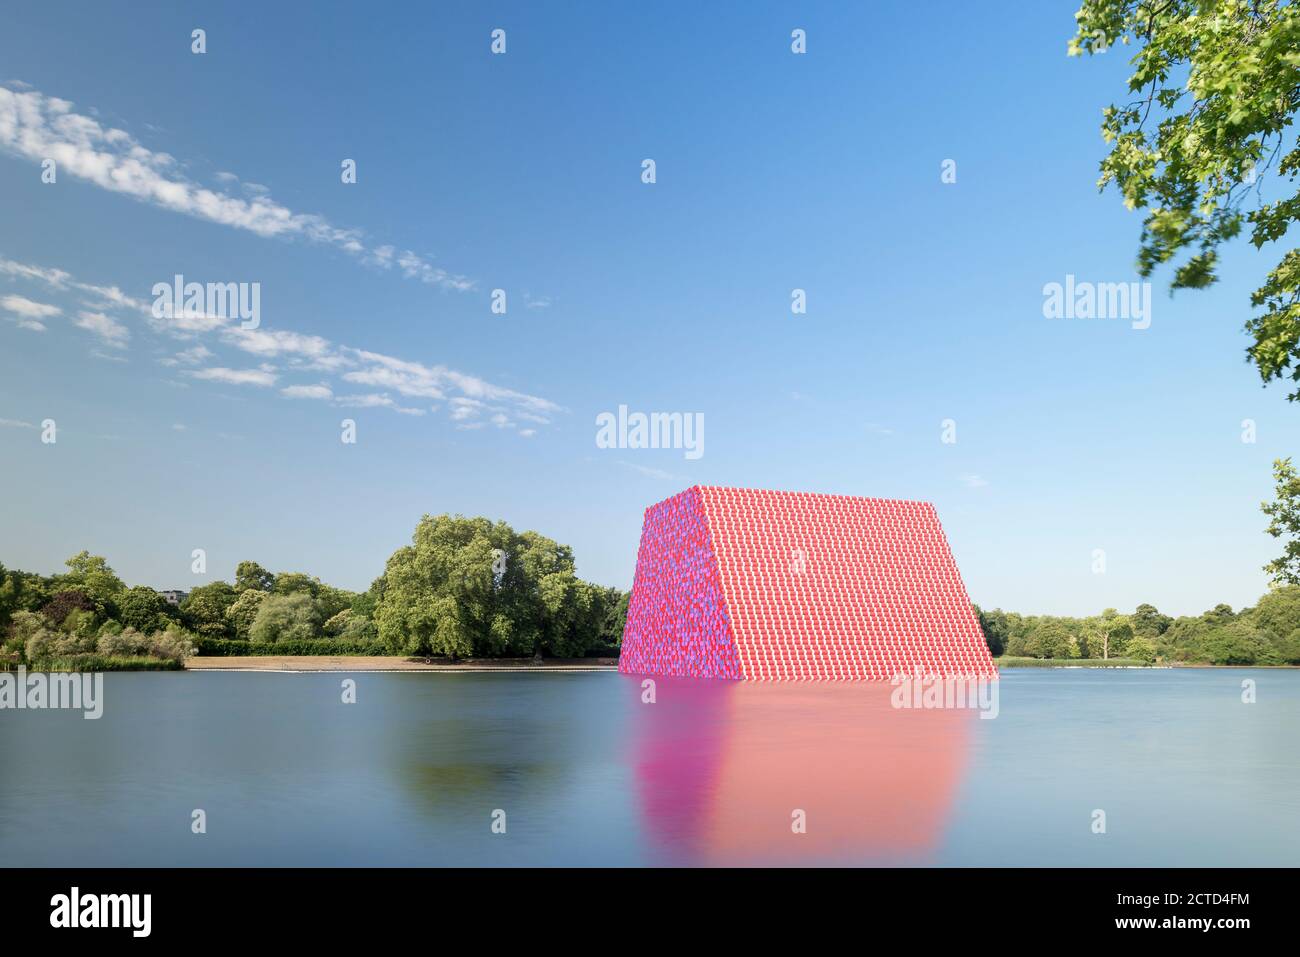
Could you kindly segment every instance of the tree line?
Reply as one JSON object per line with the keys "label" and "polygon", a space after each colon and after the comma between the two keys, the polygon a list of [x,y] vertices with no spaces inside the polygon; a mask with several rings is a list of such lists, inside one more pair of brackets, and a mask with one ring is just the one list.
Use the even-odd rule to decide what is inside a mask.
{"label": "tree line", "polygon": [[[444,658],[615,655],[621,643],[629,594],[577,578],[571,549],[533,531],[518,532],[504,522],[447,515],[423,516],[409,544],[396,550],[368,589],[360,592],[334,587],[302,572],[272,573],[255,561],[239,562],[232,582],[216,581],[194,588],[177,607],[149,586],[127,587],[103,557],[82,552],[66,561],[67,572],[48,576],[0,567],[0,665],[147,666],[151,662],[176,665],[192,654],[385,654]],[[1127,615],[1110,608],[1093,617],[1034,616],[974,607],[992,654],[1045,659],[1120,658],[1146,662],[1234,665],[1300,664],[1300,584],[1275,586],[1252,607],[1236,611],[1223,603],[1199,616],[1171,617],[1144,603]]]}
{"label": "tree line", "polygon": [[1216,665],[1269,665],[1300,664],[1300,586],[1289,585],[1273,588],[1254,605],[1236,612],[1227,604],[1220,604],[1198,616],[1170,617],[1149,604],[1140,604],[1132,614],[1122,614],[1112,608],[1092,617],[1028,616],[996,609],[989,611],[974,607],[992,655],[1049,659],[1130,659],[1145,663],[1211,664]]}
{"label": "tree line", "polygon": [[577,578],[571,549],[533,531],[517,532],[505,522],[445,515],[425,516],[418,523],[411,544],[392,553],[382,574],[362,593],[336,588],[302,572],[272,573],[255,561],[239,562],[232,582],[221,580],[195,587],[177,607],[148,586],[127,587],[103,557],[82,552],[67,561],[67,572],[48,576],[0,567],[0,651],[7,662],[34,665],[84,656],[122,656],[182,660],[190,654],[393,654],[449,658],[550,656],[567,657],[617,653],[627,609],[628,593]]}

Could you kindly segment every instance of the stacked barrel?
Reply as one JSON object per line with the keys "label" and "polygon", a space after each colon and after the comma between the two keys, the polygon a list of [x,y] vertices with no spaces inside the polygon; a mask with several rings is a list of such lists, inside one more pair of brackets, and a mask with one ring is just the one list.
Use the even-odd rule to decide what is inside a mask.
{"label": "stacked barrel", "polygon": [[647,510],[619,668],[630,673],[745,678],[758,680],[885,679],[896,677],[996,677],[995,668],[932,504],[837,495],[695,486]]}
{"label": "stacked barrel", "polygon": [[619,668],[630,673],[701,677],[742,678],[741,672],[699,487],[693,487],[646,510],[633,591],[630,597]]}

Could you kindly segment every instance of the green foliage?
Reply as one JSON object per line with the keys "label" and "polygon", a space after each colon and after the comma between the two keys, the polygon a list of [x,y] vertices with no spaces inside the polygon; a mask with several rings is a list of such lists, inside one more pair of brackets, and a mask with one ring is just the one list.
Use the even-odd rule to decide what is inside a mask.
{"label": "green foliage", "polygon": [[44,615],[28,612],[18,612],[13,617],[3,650],[10,655],[16,652],[20,663],[45,670],[116,670],[126,667],[125,660],[182,663],[194,653],[194,645],[189,636],[174,625],[148,634],[131,627],[124,628],[117,622],[107,623],[95,633],[87,629],[72,630],[54,629]]}
{"label": "green foliage", "polygon": [[30,665],[38,665],[50,659],[93,653],[96,649],[96,639],[92,636],[81,634],[74,634],[42,628],[28,638],[24,651],[24,660]]}
{"label": "green foliage", "polygon": [[118,616],[123,626],[146,632],[164,630],[173,623],[173,607],[155,590],[146,586],[135,586],[124,593],[118,602]]}
{"label": "green foliage", "polygon": [[105,606],[85,586],[75,585],[56,592],[41,609],[42,616],[54,627],[69,630],[77,630],[91,620],[102,617],[105,613]]}
{"label": "green foliage", "polygon": [[125,671],[168,671],[183,670],[184,662],[144,656],[134,657],[109,657],[94,652],[47,659],[39,663],[40,670],[47,672],[102,672]]}
{"label": "green foliage", "polygon": [[1127,658],[1137,660],[1148,664],[1154,662],[1157,656],[1157,649],[1153,641],[1145,636],[1136,635],[1127,642],[1125,654]]}
{"label": "green foliage", "polygon": [[601,645],[608,649],[620,649],[626,624],[630,593],[612,587],[602,589],[605,612],[600,632]]}
{"label": "green foliage", "polygon": [[1055,619],[1042,619],[1029,631],[1024,644],[1024,654],[1029,657],[1042,658],[1071,659],[1080,657],[1077,640],[1063,622]]}
{"label": "green foliage", "polygon": [[147,652],[150,656],[161,659],[182,662],[195,654],[195,646],[191,637],[180,629],[173,626],[162,632],[156,633],[150,636]]}
{"label": "green foliage", "polygon": [[1246,622],[1233,621],[1213,626],[1200,638],[1200,649],[1205,659],[1214,664],[1227,665],[1244,665],[1276,662],[1267,643],[1259,631]]}
{"label": "green foliage", "polygon": [[1085,620],[1084,627],[1086,656],[1105,659],[1113,657],[1123,657],[1127,646],[1134,634],[1130,616],[1121,615],[1114,609],[1105,609],[1100,616]]}
{"label": "green foliage", "polygon": [[1254,625],[1274,639],[1285,638],[1300,625],[1300,586],[1290,585],[1273,589],[1260,599],[1250,614]]}
{"label": "green foliage", "polygon": [[1279,584],[1300,585],[1300,479],[1289,457],[1274,461],[1275,499],[1272,503],[1267,502],[1261,503],[1261,510],[1270,520],[1266,530],[1274,538],[1285,539],[1283,555],[1263,566],[1272,581]]}
{"label": "green foliage", "polygon": [[1130,622],[1134,635],[1145,638],[1153,639],[1164,633],[1172,625],[1173,619],[1166,615],[1161,614],[1152,604],[1139,604],[1130,618]]}
{"label": "green foliage", "polygon": [[77,586],[83,589],[102,604],[112,604],[126,590],[126,586],[108,565],[104,557],[90,555],[88,551],[84,550],[66,561],[69,572],[61,578],[62,587]]}
{"label": "green foliage", "polygon": [[6,569],[0,564],[0,635],[9,627],[12,614],[22,611],[32,612],[47,604],[51,596],[51,591],[42,576]]}
{"label": "green foliage", "polygon": [[351,609],[356,597],[356,593],[326,585],[321,584],[315,597],[319,607],[322,619],[330,619],[342,611]]}
{"label": "green foliage", "polygon": [[274,580],[273,593],[283,596],[301,593],[305,593],[314,598],[318,595],[321,585],[319,579],[300,573],[280,573]]}
{"label": "green foliage", "polygon": [[[255,561],[240,562],[234,586],[221,580],[194,588],[177,610],[150,587],[125,587],[104,558],[83,552],[68,560],[68,573],[46,577],[0,567],[0,666],[26,660],[54,661],[174,659],[182,662],[196,647],[204,654],[354,654],[403,653],[452,657],[617,654],[626,620],[628,593],[578,580],[571,550],[535,532],[517,533],[504,523],[444,516],[422,520],[410,545],[394,554],[386,571],[362,594],[336,588],[300,572],[273,575]],[[493,570],[499,553],[505,557],[501,574]],[[380,642],[381,620],[388,622],[385,642]]]}
{"label": "green foliage", "polygon": [[275,576],[255,561],[242,561],[237,566],[234,586],[236,591],[240,593],[250,590],[262,592],[269,592],[273,590],[275,583]]}
{"label": "green foliage", "polygon": [[147,655],[148,645],[148,635],[131,627],[127,627],[116,633],[101,634],[97,640],[95,650],[107,656],[119,656],[126,657]]}
{"label": "green foliage", "polygon": [[376,640],[356,640],[340,638],[301,641],[291,640],[258,643],[236,640],[198,639],[196,653],[211,657],[325,655],[382,656],[390,653],[387,647]]}
{"label": "green foliage", "polygon": [[973,607],[991,655],[995,657],[1002,655],[1005,651],[1010,634],[1010,624],[1006,613],[999,609],[986,612],[981,609],[977,603]]}
{"label": "green foliage", "polygon": [[262,600],[248,632],[248,639],[253,642],[302,641],[317,637],[321,632],[322,619],[319,607],[309,592],[302,591],[286,594],[269,594]]}
{"label": "green foliage", "polygon": [[[1136,45],[1128,87],[1135,99],[1103,110],[1102,136],[1112,149],[1101,165],[1100,188],[1116,184],[1128,209],[1146,209],[1137,267],[1143,276],[1185,254],[1173,273],[1172,288],[1202,288],[1217,280],[1218,246],[1238,235],[1244,223],[1251,224],[1251,240],[1257,249],[1283,238],[1300,214],[1300,192],[1267,203],[1262,197],[1263,175],[1275,168],[1274,183],[1287,191],[1300,169],[1300,139],[1286,150],[1300,96],[1300,5],[1278,0],[1085,0],[1076,14],[1078,28],[1068,50],[1072,54],[1102,52],[1116,43]],[[1300,378],[1300,250],[1291,249],[1251,297],[1252,306],[1264,309],[1245,323],[1255,342],[1246,351],[1266,383],[1278,377]],[[1300,389],[1288,397],[1300,399]]]}
{"label": "green foliage", "polygon": [[372,620],[364,615],[357,614],[350,608],[345,608],[326,621],[323,626],[323,631],[327,635],[354,642],[377,641],[379,636]]}
{"label": "green foliage", "polygon": [[1135,658],[1087,659],[1079,659],[1063,658],[1059,659],[1012,656],[996,657],[995,662],[999,668],[1014,667],[1061,667],[1106,668],[1141,667],[1148,664]]}
{"label": "green foliage", "polygon": [[226,615],[227,609],[239,598],[236,590],[226,582],[218,581],[194,588],[181,605],[182,619],[190,630],[200,636],[224,639],[232,634],[232,626]]}
{"label": "green foliage", "polygon": [[241,592],[236,600],[226,608],[225,615],[237,639],[248,639],[250,631],[264,601],[268,596],[267,592],[255,589],[248,589]]}
{"label": "green foliage", "polygon": [[1268,645],[1270,657],[1282,663],[1300,664],[1300,586],[1287,585],[1276,587],[1260,599],[1256,606],[1248,612],[1243,612],[1240,617],[1256,630]]}
{"label": "green foliage", "polygon": [[516,533],[508,524],[481,518],[425,515],[416,527],[412,545],[400,548],[389,558],[382,581],[373,588],[379,594],[374,615],[380,638],[394,653],[451,657],[551,655],[576,658],[608,636],[609,593],[576,578],[571,550],[535,532]]}

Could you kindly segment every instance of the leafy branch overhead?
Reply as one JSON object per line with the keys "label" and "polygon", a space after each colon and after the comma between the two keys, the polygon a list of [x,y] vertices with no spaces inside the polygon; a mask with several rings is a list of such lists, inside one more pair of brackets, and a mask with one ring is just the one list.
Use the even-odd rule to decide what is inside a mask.
{"label": "leafy branch overhead", "polygon": [[[1300,141],[1292,124],[1300,99],[1300,4],[1275,0],[1086,0],[1076,14],[1078,32],[1069,44],[1070,55],[1101,53],[1118,44],[1135,46],[1127,104],[1105,108],[1101,131],[1111,150],[1101,163],[1100,189],[1114,183],[1128,208],[1146,210],[1137,265],[1141,276],[1150,276],[1157,266],[1176,261],[1171,288],[1203,288],[1216,281],[1219,245],[1237,236],[1246,224],[1256,249],[1281,240],[1300,216],[1300,192],[1274,197],[1264,195],[1266,180],[1287,194],[1300,170]],[[1265,383],[1280,377],[1300,382],[1300,248],[1287,250],[1250,300],[1257,311],[1245,324],[1254,341],[1246,351]],[[1288,398],[1300,399],[1299,387]]]}
{"label": "leafy branch overhead", "polygon": [[1260,509],[1271,519],[1266,531],[1275,538],[1286,538],[1286,546],[1283,556],[1263,566],[1273,582],[1290,585],[1300,585],[1300,478],[1290,458],[1274,461],[1273,471],[1276,488],[1274,502],[1263,502]]}

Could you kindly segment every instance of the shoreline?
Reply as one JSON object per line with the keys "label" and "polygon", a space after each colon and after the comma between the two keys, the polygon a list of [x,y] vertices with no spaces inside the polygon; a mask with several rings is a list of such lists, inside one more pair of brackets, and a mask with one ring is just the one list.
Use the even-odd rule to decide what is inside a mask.
{"label": "shoreline", "polygon": [[617,672],[617,659],[609,658],[574,659],[545,659],[539,664],[530,659],[471,659],[457,663],[399,656],[196,656],[187,660],[185,670],[196,671],[310,673],[315,672],[418,672],[451,673],[525,672],[568,673]]}
{"label": "shoreline", "polygon": [[[545,659],[540,664],[531,659],[471,659],[456,663],[440,660],[393,656],[196,656],[186,662],[185,671],[204,672],[327,673],[332,672],[405,673],[582,673],[617,672],[617,658],[563,659]],[[998,670],[1068,669],[1093,671],[1100,667],[1109,670],[1253,669],[1296,669],[1294,665],[1221,665],[1199,664],[1115,665],[1057,664],[1028,665],[1008,662],[998,664]]]}

